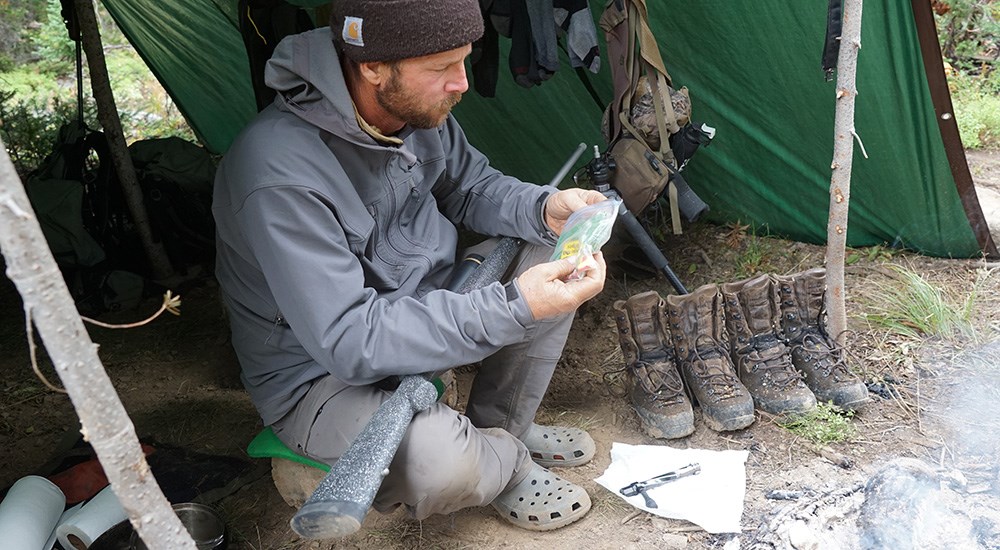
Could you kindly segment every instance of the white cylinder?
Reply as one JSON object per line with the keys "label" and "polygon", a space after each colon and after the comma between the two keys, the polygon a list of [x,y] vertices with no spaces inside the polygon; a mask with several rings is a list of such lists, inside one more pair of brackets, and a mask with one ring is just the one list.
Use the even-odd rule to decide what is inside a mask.
{"label": "white cylinder", "polygon": [[42,548],[42,550],[52,550],[52,549],[57,541],[57,532],[58,526],[67,522],[84,504],[81,502],[64,511],[59,518],[56,525],[56,529],[53,529],[46,543]]}
{"label": "white cylinder", "polygon": [[3,538],[2,546],[5,548],[42,549],[56,525],[66,505],[66,500],[62,491],[48,479],[38,476],[26,476],[15,482],[0,505],[0,532]]}
{"label": "white cylinder", "polygon": [[116,496],[108,485],[83,506],[64,523],[60,524],[56,529],[57,538],[64,548],[86,549],[102,534],[127,517]]}

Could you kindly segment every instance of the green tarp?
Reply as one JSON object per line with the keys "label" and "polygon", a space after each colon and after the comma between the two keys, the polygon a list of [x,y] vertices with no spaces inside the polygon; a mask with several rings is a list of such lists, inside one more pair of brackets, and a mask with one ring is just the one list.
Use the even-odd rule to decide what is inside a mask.
{"label": "green tarp", "polygon": [[235,16],[236,1],[214,3],[206,0],[114,0],[103,2],[120,28],[184,115],[203,145],[215,154],[224,152],[240,129],[257,113],[249,72],[249,66]]}
{"label": "green tarp", "polygon": [[[712,208],[711,219],[720,222],[741,221],[774,234],[814,243],[825,242],[835,102],[835,82],[825,82],[819,61],[825,32],[826,2],[702,0],[695,2],[661,0],[648,2],[652,28],[675,83],[690,88],[695,118],[718,128],[716,140],[694,158],[685,172],[688,182]],[[970,257],[981,251],[961,205],[936,122],[909,1],[865,3],[855,127],[870,157],[866,160],[855,147],[848,239],[852,246],[886,243],[938,256]],[[103,0],[114,18],[156,74],[209,149],[221,153],[255,111],[245,53],[235,22],[235,1],[171,0]],[[553,79],[529,90],[515,86],[506,67],[506,42],[503,38],[497,99],[485,99],[470,91],[455,111],[473,143],[490,156],[495,166],[511,174],[542,184],[548,181],[578,143],[600,144],[600,109],[566,61]],[[601,74],[588,76],[604,103],[612,96],[605,56]],[[604,2],[591,1],[596,19]]]}

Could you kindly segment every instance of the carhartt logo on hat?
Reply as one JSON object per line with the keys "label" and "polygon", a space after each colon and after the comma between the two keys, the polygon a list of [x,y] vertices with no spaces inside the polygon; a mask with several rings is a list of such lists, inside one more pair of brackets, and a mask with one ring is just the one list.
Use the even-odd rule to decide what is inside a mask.
{"label": "carhartt logo on hat", "polygon": [[363,18],[347,16],[345,19],[342,32],[342,37],[345,43],[361,47],[365,46],[362,33]]}

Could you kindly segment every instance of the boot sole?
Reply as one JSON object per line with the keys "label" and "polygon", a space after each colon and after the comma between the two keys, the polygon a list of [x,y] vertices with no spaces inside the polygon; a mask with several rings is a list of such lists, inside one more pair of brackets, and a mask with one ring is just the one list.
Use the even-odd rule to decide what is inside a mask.
{"label": "boot sole", "polygon": [[657,418],[651,415],[645,414],[638,408],[634,407],[633,408],[640,419],[643,429],[648,436],[658,439],[678,439],[692,434],[695,430],[693,412],[687,411],[683,414],[670,417],[671,422],[664,422],[662,418]]}
{"label": "boot sole", "polygon": [[813,390],[816,396],[817,402],[831,402],[836,406],[845,410],[855,410],[870,401],[867,388],[862,384],[855,387],[841,388],[840,391],[834,390],[825,392]]}
{"label": "boot sole", "polygon": [[734,431],[746,428],[755,422],[755,414],[752,412],[723,420],[718,420],[707,415],[703,411],[702,418],[705,424],[713,431],[720,432]]}

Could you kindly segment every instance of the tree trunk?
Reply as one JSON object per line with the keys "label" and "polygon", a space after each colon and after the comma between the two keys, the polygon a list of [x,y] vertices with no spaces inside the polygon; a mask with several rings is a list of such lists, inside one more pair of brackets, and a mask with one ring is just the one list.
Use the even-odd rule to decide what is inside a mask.
{"label": "tree trunk", "polygon": [[23,300],[25,311],[30,314],[81,421],[84,438],[91,443],[115,494],[142,538],[150,548],[195,550],[195,545],[166,500],[150,471],[132,424],[109,379],[97,354],[97,347],[90,339],[48,246],[22,186],[4,146],[0,140],[0,250],[7,262],[7,274],[17,288]]}
{"label": "tree trunk", "polygon": [[857,59],[861,44],[862,0],[845,0],[837,70],[834,150],[832,166],[826,257],[827,286],[826,295],[829,332],[840,344],[844,344],[847,325],[846,316],[846,295],[844,283],[844,268],[848,223],[851,175],[853,155],[855,99],[857,95],[856,82]]}
{"label": "tree trunk", "polygon": [[125,200],[152,271],[154,279],[165,280],[173,275],[173,269],[162,244],[154,241],[142,194],[128,150],[110,83],[94,7],[92,0],[74,0],[76,11],[80,26],[82,46],[86,54],[92,88],[97,108],[98,118],[108,140],[112,157]]}

